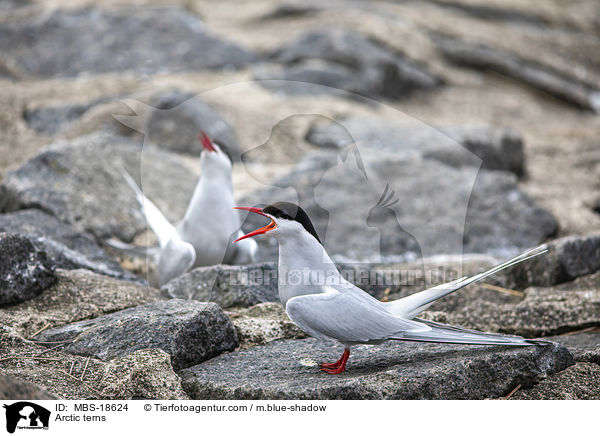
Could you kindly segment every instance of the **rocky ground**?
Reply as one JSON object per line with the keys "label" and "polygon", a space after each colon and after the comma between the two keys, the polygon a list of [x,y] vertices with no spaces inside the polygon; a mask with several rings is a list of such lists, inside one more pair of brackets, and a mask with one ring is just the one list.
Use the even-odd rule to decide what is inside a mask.
{"label": "rocky ground", "polygon": [[[600,12],[594,0],[543,2],[465,0],[310,2],[161,1],[13,0],[0,2],[0,396],[4,398],[131,399],[283,398],[472,399],[600,399],[600,86]],[[318,371],[318,362],[336,359],[341,347],[307,338],[287,317],[277,298],[276,244],[261,238],[259,264],[197,268],[155,290],[146,282],[147,262],[117,255],[103,244],[108,237],[141,245],[151,241],[133,195],[120,176],[121,166],[141,181],[144,191],[174,223],[182,217],[199,174],[200,144],[194,139],[200,128],[227,147],[235,161],[234,186],[239,205],[256,205],[281,200],[297,201],[308,211],[329,253],[359,286],[381,300],[398,298],[460,274],[474,273],[537,244],[548,243],[549,253],[435,303],[422,317],[469,328],[548,339],[551,345],[516,349],[494,347],[397,343],[355,349],[346,373],[333,377]],[[395,206],[376,205],[387,186],[394,191]],[[245,230],[259,224],[255,217],[246,217]]]}

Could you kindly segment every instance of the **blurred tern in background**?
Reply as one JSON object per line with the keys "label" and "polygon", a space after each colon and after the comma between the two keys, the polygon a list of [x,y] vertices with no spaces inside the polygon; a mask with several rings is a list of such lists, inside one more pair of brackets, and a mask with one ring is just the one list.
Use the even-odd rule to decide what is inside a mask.
{"label": "blurred tern in background", "polygon": [[[214,142],[202,131],[197,138],[202,142],[203,150],[200,158],[201,174],[183,219],[177,227],[172,226],[153,202],[145,197],[130,175],[123,170],[123,176],[135,193],[149,227],[157,236],[159,247],[149,247],[147,253],[156,258],[157,270],[153,280],[159,287],[194,267],[221,264],[246,264],[254,262],[257,246],[256,241],[250,240],[240,245],[230,243],[233,238],[242,236],[240,215],[235,209],[232,180],[232,161],[224,148]],[[135,254],[140,252],[134,246],[109,239],[107,243],[118,250]]]}

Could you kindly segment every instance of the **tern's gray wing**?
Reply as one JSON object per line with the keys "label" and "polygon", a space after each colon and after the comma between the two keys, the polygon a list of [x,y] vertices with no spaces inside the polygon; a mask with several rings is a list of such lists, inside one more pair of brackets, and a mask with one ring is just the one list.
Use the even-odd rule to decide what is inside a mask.
{"label": "tern's gray wing", "polygon": [[410,331],[415,332],[432,330],[429,326],[412,321],[399,318],[386,311],[380,303],[367,294],[363,296],[357,292],[340,292],[332,288],[327,288],[326,292],[293,297],[287,302],[286,311],[288,315],[302,330],[315,337],[323,339],[335,339],[343,343],[364,343],[381,341],[401,332]]}

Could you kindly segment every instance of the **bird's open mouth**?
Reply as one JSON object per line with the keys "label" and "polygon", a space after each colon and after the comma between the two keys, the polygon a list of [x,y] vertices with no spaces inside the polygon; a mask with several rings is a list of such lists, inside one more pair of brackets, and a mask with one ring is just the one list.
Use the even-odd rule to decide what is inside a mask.
{"label": "bird's open mouth", "polygon": [[234,209],[244,210],[258,214],[267,217],[272,221],[268,225],[251,232],[241,237],[234,241],[235,242],[251,237],[268,232],[277,228],[277,225],[273,219],[262,211],[262,209],[251,207],[234,207]]}
{"label": "bird's open mouth", "polygon": [[208,136],[204,131],[201,131],[199,135],[198,134],[198,138],[201,142],[204,149],[211,152],[215,152],[216,150],[211,140]]}

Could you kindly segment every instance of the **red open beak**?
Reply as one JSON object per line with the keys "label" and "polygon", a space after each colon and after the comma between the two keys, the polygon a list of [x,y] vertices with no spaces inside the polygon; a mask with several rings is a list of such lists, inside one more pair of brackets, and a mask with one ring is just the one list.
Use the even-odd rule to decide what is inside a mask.
{"label": "red open beak", "polygon": [[217,151],[216,150],[211,140],[208,136],[204,131],[201,131],[198,137],[202,144],[204,149],[213,152]]}
{"label": "red open beak", "polygon": [[262,209],[258,208],[250,207],[234,207],[234,209],[244,210],[258,214],[267,217],[272,221],[268,225],[251,232],[241,237],[234,241],[235,242],[251,237],[261,234],[263,234],[271,230],[274,230],[277,226],[274,220],[264,213],[263,213]]}

